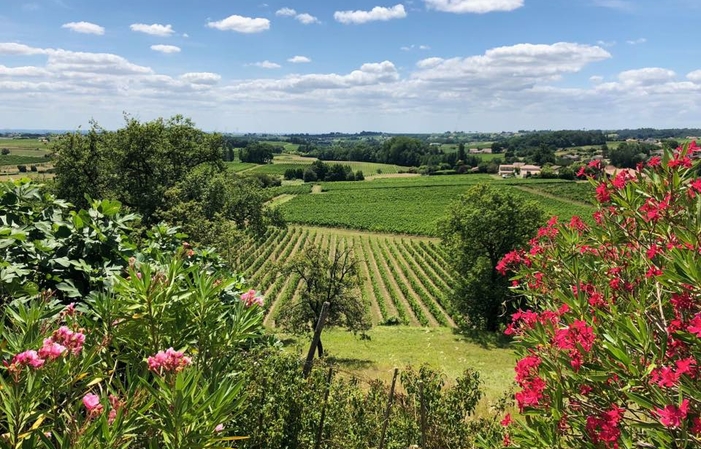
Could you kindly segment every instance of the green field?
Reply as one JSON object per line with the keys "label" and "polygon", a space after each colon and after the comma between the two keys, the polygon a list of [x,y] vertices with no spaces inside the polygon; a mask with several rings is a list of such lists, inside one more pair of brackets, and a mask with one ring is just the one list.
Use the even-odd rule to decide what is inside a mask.
{"label": "green field", "polygon": [[12,154],[12,153],[8,155],[0,155],[0,166],[33,165],[40,164],[44,164],[51,161],[44,157],[29,156]]}
{"label": "green field", "polygon": [[274,326],[280,307],[296,298],[302,286],[299,278],[294,276],[286,277],[279,276],[277,267],[292,259],[299,252],[313,243],[327,250],[339,245],[352,247],[361,264],[362,287],[358,293],[368,305],[372,324],[380,324],[391,318],[398,318],[403,323],[416,326],[438,327],[442,326],[455,327],[447,300],[456,274],[448,267],[443,249],[434,241],[430,239],[322,228],[300,227],[292,227],[270,233],[264,243],[251,241],[236,250],[236,265],[243,273],[249,283],[265,294],[266,302],[266,325]]}
{"label": "green field", "polygon": [[557,180],[550,183],[546,180],[521,180],[517,179],[503,180],[487,175],[448,176],[384,179],[361,182],[322,183],[324,194],[300,195],[282,205],[281,209],[287,221],[311,225],[350,228],[370,231],[437,236],[437,223],[445,215],[448,205],[468,190],[470,186],[480,182],[489,182],[524,200],[534,200],[540,203],[549,215],[558,215],[562,220],[569,219],[572,215],[591,216],[593,207],[555,198],[548,194],[541,195],[536,191],[525,191],[516,187],[555,184],[569,185]]}
{"label": "green field", "polygon": [[[402,369],[409,365],[416,368],[425,363],[445,373],[449,384],[467,368],[474,369],[480,373],[487,402],[494,401],[507,391],[513,382],[515,358],[513,351],[508,345],[504,346],[495,343],[493,338],[484,344],[464,337],[447,328],[422,328],[402,326],[388,327],[380,326],[369,330],[370,340],[361,340],[348,332],[337,329],[324,330],[323,338],[324,346],[335,364],[342,370],[353,374],[362,380],[379,379],[391,383],[392,372],[395,367]],[[294,349],[303,354],[308,346],[309,339],[288,340]]]}
{"label": "green field", "polygon": [[[238,162],[227,163],[230,170],[237,172],[245,171],[248,173],[260,173],[283,176],[286,170],[291,168],[296,169],[303,168],[313,163],[317,158],[312,158],[286,154],[275,155],[272,164],[253,164]],[[386,174],[395,174],[402,170],[406,171],[409,167],[401,167],[396,165],[365,162],[347,161],[324,161],[327,165],[336,164],[349,165],[354,172],[360,170],[366,177],[376,175],[379,173]]]}

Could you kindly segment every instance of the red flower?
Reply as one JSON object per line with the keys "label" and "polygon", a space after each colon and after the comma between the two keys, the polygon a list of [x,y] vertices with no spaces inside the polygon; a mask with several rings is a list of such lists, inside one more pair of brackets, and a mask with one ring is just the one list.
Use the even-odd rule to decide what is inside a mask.
{"label": "red flower", "polygon": [[660,422],[667,428],[675,428],[680,427],[682,421],[686,419],[688,411],[689,402],[688,399],[684,399],[679,407],[672,405],[667,405],[664,409],[658,408],[653,411],[654,414],[659,417]]}
{"label": "red flower", "polygon": [[688,332],[689,332],[696,335],[697,337],[701,338],[701,313],[697,313],[694,318],[690,321],[689,325],[687,328]]}
{"label": "red flower", "polygon": [[595,444],[602,443],[605,448],[617,449],[620,436],[620,431],[619,424],[626,410],[614,404],[610,410],[597,416],[591,416],[587,417],[586,425],[586,429],[589,436]]}
{"label": "red flower", "polygon": [[601,183],[596,189],[596,197],[598,202],[603,203],[609,202],[611,198],[610,195],[608,188],[606,184],[607,183]]}
{"label": "red flower", "polygon": [[500,423],[502,426],[506,427],[510,425],[512,421],[511,415],[508,412]]}
{"label": "red flower", "polygon": [[660,165],[661,163],[661,157],[657,156],[654,156],[653,155],[647,163],[648,168],[649,167],[656,167]]}

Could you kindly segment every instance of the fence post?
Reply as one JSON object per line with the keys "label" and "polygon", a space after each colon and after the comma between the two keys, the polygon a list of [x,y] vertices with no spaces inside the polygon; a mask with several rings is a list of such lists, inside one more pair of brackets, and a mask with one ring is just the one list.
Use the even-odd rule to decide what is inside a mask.
{"label": "fence post", "polygon": [[321,333],[323,329],[328,312],[330,304],[329,302],[323,302],[322,309],[316,326],[315,331],[304,366],[303,371],[303,375],[306,379],[311,371],[315,351],[320,339]]}
{"label": "fence post", "polygon": [[383,449],[386,433],[387,428],[389,420],[389,416],[394,394],[395,387],[399,369],[395,367],[394,371],[387,406],[384,415],[383,424],[380,443],[378,449]]}
{"label": "fence post", "polygon": [[421,432],[421,449],[426,449],[426,410],[424,394],[424,386],[423,381],[419,381],[420,406]]}
{"label": "fence post", "polygon": [[326,387],[319,425],[316,438],[315,449],[319,449],[321,447],[321,443],[325,416],[328,400],[332,378],[333,371],[333,367],[329,367],[327,378]]}

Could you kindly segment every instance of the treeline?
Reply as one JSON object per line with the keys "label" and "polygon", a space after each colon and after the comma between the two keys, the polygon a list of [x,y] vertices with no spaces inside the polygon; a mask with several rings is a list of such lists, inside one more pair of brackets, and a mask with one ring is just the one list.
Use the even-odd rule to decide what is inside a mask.
{"label": "treeline", "polygon": [[327,164],[319,160],[304,168],[290,168],[285,171],[284,178],[288,180],[297,179],[301,179],[305,182],[310,182],[323,181],[327,182],[344,181],[360,181],[364,180],[364,176],[361,170],[354,172],[349,165],[335,164]]}
{"label": "treeline", "polygon": [[417,167],[423,165],[433,165],[443,162],[450,162],[445,159],[447,155],[438,148],[433,148],[425,141],[416,138],[400,136],[391,138],[381,143],[376,141],[340,142],[328,147],[321,148],[317,147],[309,149],[307,155],[323,160],[372,162],[397,165],[409,167]]}
{"label": "treeline", "polygon": [[683,139],[687,137],[696,137],[701,136],[701,129],[697,128],[681,128],[665,129],[642,128],[638,129],[626,129],[614,131],[618,140],[635,139],[666,139],[670,138],[679,139]]}

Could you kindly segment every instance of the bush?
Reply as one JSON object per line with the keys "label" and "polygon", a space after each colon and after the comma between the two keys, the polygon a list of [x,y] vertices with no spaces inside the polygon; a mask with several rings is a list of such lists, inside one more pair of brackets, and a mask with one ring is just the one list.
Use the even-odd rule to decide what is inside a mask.
{"label": "bush", "polygon": [[27,172],[27,168],[26,165],[18,165],[17,168],[19,172],[23,173]]}
{"label": "bush", "polygon": [[699,382],[701,355],[701,265],[699,232],[701,225],[701,179],[697,178],[699,163],[692,160],[700,149],[694,144],[652,158],[633,175],[623,170],[610,180],[604,177],[599,165],[593,166],[597,173],[591,177],[600,206],[594,215],[595,225],[589,226],[576,216],[567,224],[558,224],[555,218],[541,229],[529,250],[511,252],[500,262],[499,270],[517,269],[514,283],[527,300],[531,309],[517,312],[506,332],[516,336],[519,356],[516,379],[521,389],[515,396],[521,412],[528,416],[510,430],[510,439],[519,447],[576,447],[597,448],[640,447],[691,448],[701,445],[701,386]]}
{"label": "bush", "polygon": [[7,148],[2,148],[1,153],[3,155],[8,155],[12,152]]}

